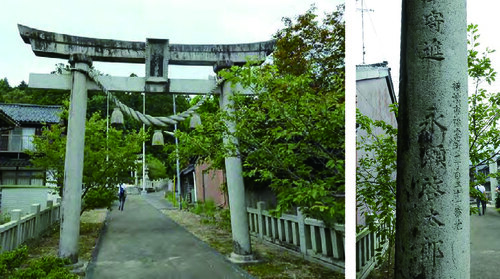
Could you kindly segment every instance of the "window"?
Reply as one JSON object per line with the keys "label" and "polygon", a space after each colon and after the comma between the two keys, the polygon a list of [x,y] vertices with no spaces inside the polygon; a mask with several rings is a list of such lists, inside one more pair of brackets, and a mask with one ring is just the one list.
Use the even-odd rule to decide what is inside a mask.
{"label": "window", "polygon": [[17,185],[30,185],[30,180],[31,172],[27,171],[18,171],[17,174]]}
{"label": "window", "polygon": [[3,171],[2,173],[2,177],[1,184],[4,185],[15,185],[16,183],[16,172],[14,171]]}
{"label": "window", "polygon": [[22,137],[22,128],[17,127],[12,130],[11,129],[9,140],[9,146],[8,150],[11,151],[21,151]]}
{"label": "window", "polygon": [[44,186],[44,172],[36,171],[24,170],[18,171],[10,170],[6,170],[1,173],[0,185],[25,185]]}
{"label": "window", "polygon": [[6,151],[8,150],[9,138],[10,131],[2,131],[0,135],[0,151]]}
{"label": "window", "polygon": [[5,151],[20,152],[27,149],[32,150],[34,149],[33,142],[33,138],[36,133],[36,128],[23,128],[17,127],[9,131],[4,131],[0,136],[0,151]]}
{"label": "window", "polygon": [[33,138],[35,134],[35,128],[22,128],[22,149],[20,150],[32,150],[34,149],[33,144]]}

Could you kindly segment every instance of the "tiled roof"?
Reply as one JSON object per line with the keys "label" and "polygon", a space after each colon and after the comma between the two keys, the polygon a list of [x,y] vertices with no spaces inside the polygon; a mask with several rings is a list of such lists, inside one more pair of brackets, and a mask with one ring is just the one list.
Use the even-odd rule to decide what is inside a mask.
{"label": "tiled roof", "polygon": [[8,115],[2,110],[0,108],[0,127],[5,126],[18,126],[18,123]]}
{"label": "tiled roof", "polygon": [[61,106],[50,106],[27,104],[10,104],[0,103],[0,109],[7,115],[15,121],[21,123],[58,123],[60,119],[59,115],[61,111]]}

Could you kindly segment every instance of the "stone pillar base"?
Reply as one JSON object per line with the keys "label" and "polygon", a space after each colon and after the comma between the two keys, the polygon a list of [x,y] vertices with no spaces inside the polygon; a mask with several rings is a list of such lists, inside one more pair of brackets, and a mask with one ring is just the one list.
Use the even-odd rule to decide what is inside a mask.
{"label": "stone pillar base", "polygon": [[71,271],[74,274],[82,276],[85,276],[88,263],[87,261],[81,261],[79,260],[78,262],[74,264],[66,265]]}
{"label": "stone pillar base", "polygon": [[228,258],[232,263],[241,264],[247,264],[256,263],[261,262],[255,258],[253,254],[249,255],[243,255],[235,254],[233,251],[230,256]]}
{"label": "stone pillar base", "polygon": [[141,195],[146,195],[147,193],[147,191],[143,190],[141,191]]}

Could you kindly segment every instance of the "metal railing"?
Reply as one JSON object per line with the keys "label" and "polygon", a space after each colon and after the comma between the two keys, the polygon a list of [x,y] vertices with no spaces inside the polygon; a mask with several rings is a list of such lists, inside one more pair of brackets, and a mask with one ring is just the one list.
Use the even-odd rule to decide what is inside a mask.
{"label": "metal railing", "polygon": [[249,222],[250,233],[262,240],[293,250],[302,254],[305,259],[321,263],[331,268],[340,272],[344,272],[345,268],[345,255],[344,251],[345,233],[345,226],[336,224],[331,227],[326,226],[323,221],[305,217],[299,208],[296,215],[284,214],[278,218],[274,217],[266,210],[264,210],[265,202],[257,202],[257,209],[247,207]]}
{"label": "metal railing", "polygon": [[33,136],[24,135],[0,135],[0,152],[22,152],[26,150],[34,150],[33,140]]}

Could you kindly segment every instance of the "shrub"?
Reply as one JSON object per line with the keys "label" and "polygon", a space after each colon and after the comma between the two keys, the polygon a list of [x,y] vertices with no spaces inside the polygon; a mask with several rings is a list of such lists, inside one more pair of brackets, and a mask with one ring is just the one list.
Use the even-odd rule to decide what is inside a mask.
{"label": "shrub", "polygon": [[24,245],[19,248],[12,251],[8,251],[0,254],[0,278],[13,279],[36,279],[40,278],[53,279],[75,279],[80,278],[76,275],[71,273],[64,265],[69,264],[69,259],[62,259],[52,256],[46,256],[33,260],[28,260],[28,249],[26,245]]}
{"label": "shrub", "polygon": [[28,257],[28,250],[27,246],[24,245],[20,247],[19,248],[12,251],[7,251],[1,254],[0,255],[0,278],[4,278],[4,275],[7,275],[12,271],[17,268],[21,266],[21,265]]}
{"label": "shrub", "polygon": [[218,224],[220,227],[229,231],[231,231],[231,219],[230,210],[228,209],[223,209],[219,211],[219,216],[220,220],[218,223]]}
{"label": "shrub", "polygon": [[204,215],[205,215],[210,218],[214,218],[215,217],[215,213],[217,209],[217,208],[214,201],[209,199],[204,204]]}
{"label": "shrub", "polygon": [[1,213],[0,216],[0,225],[7,223],[11,221],[11,218],[9,214],[7,213]]}
{"label": "shrub", "polygon": [[52,256],[46,256],[30,262],[29,266],[27,268],[21,269],[16,270],[8,279],[36,279],[40,278],[67,279],[75,279],[80,278],[76,275],[71,273],[68,268],[65,267],[66,264],[70,264],[68,259],[63,259]]}
{"label": "shrub", "polygon": [[181,203],[183,211],[184,210],[190,210],[192,207],[193,209],[193,205],[189,203],[186,199],[181,199]]}
{"label": "shrub", "polygon": [[192,213],[199,215],[201,215],[203,211],[203,203],[201,201],[197,201],[193,208],[191,210]]}
{"label": "shrub", "polygon": [[165,198],[170,202],[172,203],[174,207],[177,207],[178,205],[178,203],[175,196],[175,193],[170,191],[167,191],[165,194]]}
{"label": "shrub", "polygon": [[197,202],[195,206],[191,209],[189,210],[194,213],[201,216],[201,222],[204,223],[214,223],[216,219],[215,214],[217,210],[217,208],[214,201],[212,200],[207,200],[204,202]]}
{"label": "shrub", "polygon": [[85,196],[83,200],[82,207],[82,211],[87,210],[98,208],[106,208],[110,209],[114,201],[118,198],[117,193],[115,189],[111,187],[107,188],[101,187],[98,188],[94,187],[89,190]]}

